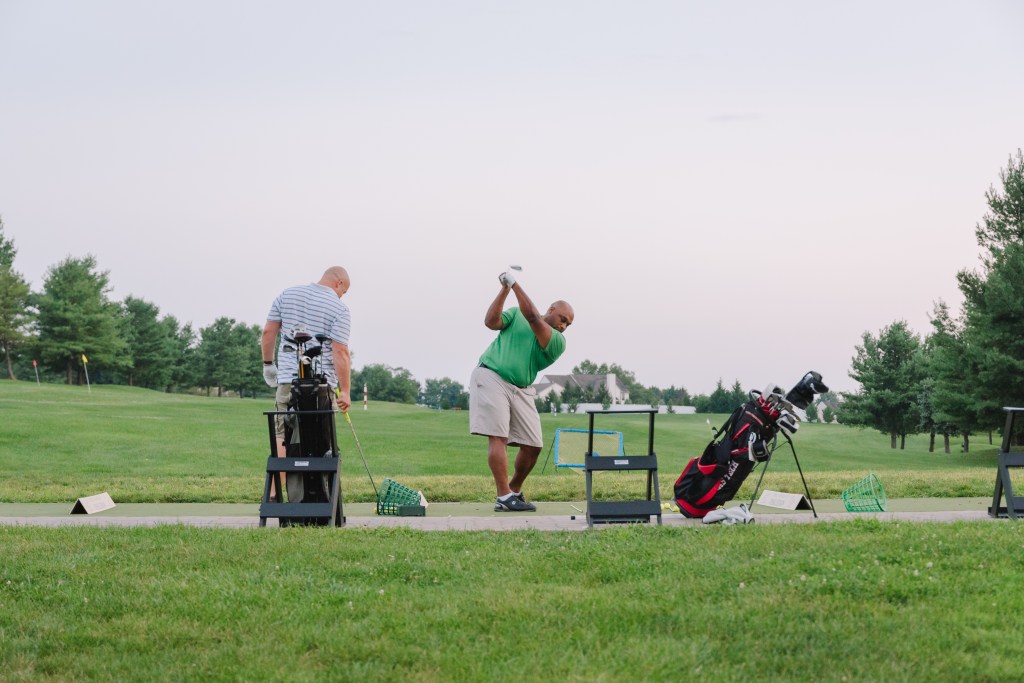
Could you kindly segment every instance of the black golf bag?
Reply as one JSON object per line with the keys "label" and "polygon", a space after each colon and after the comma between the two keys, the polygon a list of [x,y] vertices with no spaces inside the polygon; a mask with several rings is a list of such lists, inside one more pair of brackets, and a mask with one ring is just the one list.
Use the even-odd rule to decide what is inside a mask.
{"label": "black golf bag", "polygon": [[[310,378],[293,379],[285,423],[284,441],[286,457],[302,458],[339,456],[335,440],[333,405],[335,397],[323,374]],[[329,502],[331,483],[327,474],[307,473],[288,473],[286,482],[289,502]],[[330,411],[320,414],[306,414],[310,411]]]}
{"label": "black golf bag", "polygon": [[796,417],[792,411],[794,407],[803,410],[813,401],[814,394],[828,391],[828,387],[822,383],[820,374],[812,371],[807,373],[795,387],[783,397],[780,388],[772,385],[763,392],[752,391],[750,400],[737,408],[717,432],[700,457],[690,460],[674,485],[674,497],[681,513],[687,517],[700,518],[732,499],[757,462],[767,462],[770,458],[779,429],[791,434],[797,430]]}

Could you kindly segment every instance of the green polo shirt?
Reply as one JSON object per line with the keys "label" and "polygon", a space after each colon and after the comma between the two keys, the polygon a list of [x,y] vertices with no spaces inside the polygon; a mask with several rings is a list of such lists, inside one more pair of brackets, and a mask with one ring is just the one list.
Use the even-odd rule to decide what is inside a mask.
{"label": "green polo shirt", "polygon": [[525,387],[532,385],[540,371],[552,365],[565,350],[565,339],[562,333],[553,328],[550,340],[546,348],[541,347],[531,327],[517,306],[502,312],[502,329],[480,358],[480,362],[494,371],[506,381],[516,386]]}

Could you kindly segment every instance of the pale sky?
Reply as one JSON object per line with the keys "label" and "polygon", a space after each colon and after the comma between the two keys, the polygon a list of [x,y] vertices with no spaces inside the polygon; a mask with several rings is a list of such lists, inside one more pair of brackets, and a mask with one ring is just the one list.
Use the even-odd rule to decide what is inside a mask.
{"label": "pale sky", "polygon": [[493,335],[481,322],[509,263],[522,264],[521,283],[539,307],[563,297],[576,307],[566,353],[548,372],[566,373],[583,359],[621,364],[645,384],[709,393],[719,378],[752,390],[774,381],[787,387],[813,368],[837,391],[856,388],[847,371],[862,334],[901,319],[925,335],[934,301],[960,306],[955,272],[979,265],[973,229],[985,212],[984,194],[1024,139],[1024,3],[1011,0],[880,2],[455,1],[290,2],[0,0],[0,214],[18,251],[15,267],[39,290],[47,269],[66,257],[92,254],[111,279],[114,300],[138,296],[199,329],[222,315],[261,326],[274,296],[287,286],[316,280],[327,265],[344,265],[350,271],[354,365],[381,363],[408,368],[419,381],[444,375],[463,383]]}

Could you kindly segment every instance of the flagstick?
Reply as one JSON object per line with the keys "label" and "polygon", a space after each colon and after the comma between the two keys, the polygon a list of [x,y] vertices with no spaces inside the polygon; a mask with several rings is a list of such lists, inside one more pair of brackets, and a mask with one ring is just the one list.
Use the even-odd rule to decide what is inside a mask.
{"label": "flagstick", "polygon": [[87,366],[87,362],[83,362],[83,367],[87,381],[88,392],[91,396],[91,383],[90,383],[88,371]]}
{"label": "flagstick", "polygon": [[37,362],[33,359],[33,365],[37,382],[37,385],[40,385],[39,373],[38,372]]}

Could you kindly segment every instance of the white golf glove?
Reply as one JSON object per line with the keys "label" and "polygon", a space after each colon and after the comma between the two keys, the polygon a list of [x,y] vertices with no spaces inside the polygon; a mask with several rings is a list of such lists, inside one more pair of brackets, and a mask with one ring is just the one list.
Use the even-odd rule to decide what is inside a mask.
{"label": "white golf glove", "polygon": [[278,368],[273,364],[268,364],[263,366],[263,376],[265,381],[268,386],[276,388],[278,385]]}
{"label": "white golf glove", "polygon": [[503,272],[499,277],[499,282],[503,285],[510,288],[516,283],[516,278],[512,273],[508,272]]}

